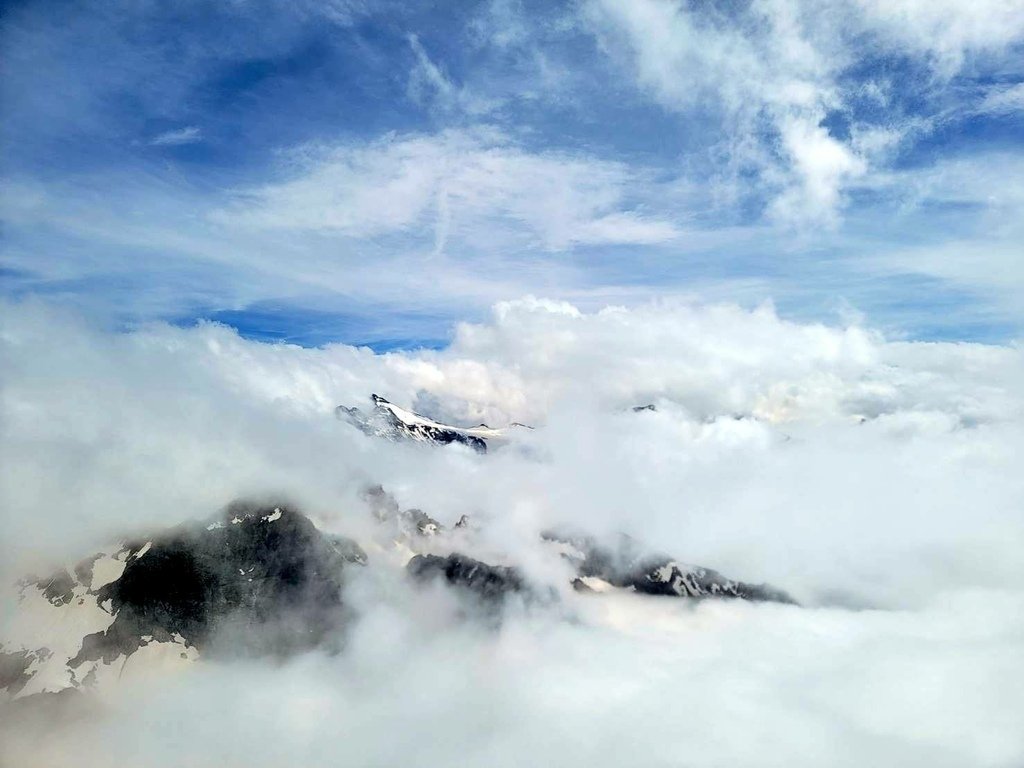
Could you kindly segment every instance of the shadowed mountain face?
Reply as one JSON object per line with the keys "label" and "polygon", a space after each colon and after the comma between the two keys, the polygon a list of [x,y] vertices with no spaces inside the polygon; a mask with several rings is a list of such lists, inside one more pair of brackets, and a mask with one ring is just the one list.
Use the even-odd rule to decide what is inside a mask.
{"label": "shadowed mountain face", "polygon": [[524,592],[527,588],[525,580],[519,571],[513,567],[491,565],[457,553],[453,553],[445,557],[434,555],[418,555],[411,559],[406,567],[408,573],[417,581],[428,581],[432,579],[441,579],[450,585],[462,588],[476,594],[486,600],[493,600],[510,593]]}
{"label": "shadowed mountain face", "polygon": [[797,604],[786,592],[764,584],[750,584],[729,579],[714,570],[680,562],[669,556],[642,551],[636,542],[628,536],[620,536],[610,544],[600,543],[590,537],[574,531],[545,531],[541,537],[562,546],[562,554],[575,565],[579,577],[574,584],[580,590],[592,589],[592,583],[630,589],[643,594],[677,597],[700,598],[739,598],[761,602],[765,601]]}
{"label": "shadowed mountain face", "polygon": [[[434,536],[444,532],[445,526],[419,509],[401,509],[395,498],[379,485],[366,487],[362,494],[363,501],[367,503],[376,522],[387,529],[391,536],[397,539],[402,538],[407,539],[419,536]],[[464,520],[455,526],[466,525]]]}
{"label": "shadowed mountain face", "polygon": [[36,658],[40,656],[45,657],[50,652],[44,648],[37,651],[22,650],[11,652],[0,651],[0,690],[6,690],[13,694],[17,694],[31,679],[30,669]]}
{"label": "shadowed mountain face", "polygon": [[353,541],[318,530],[307,517],[285,505],[266,505],[238,502],[206,522],[185,524],[145,539],[126,542],[112,552],[94,556],[45,580],[29,580],[21,584],[22,605],[27,617],[55,635],[46,639],[54,647],[13,647],[0,644],[0,688],[12,695],[51,692],[88,685],[112,669],[123,670],[129,659],[169,657],[191,660],[199,656],[238,655],[283,656],[314,647],[337,648],[342,628],[353,615],[342,600],[346,569],[366,563],[366,555]]}
{"label": "shadowed mountain face", "polygon": [[71,664],[100,659],[107,662],[137,649],[143,636],[166,638],[176,634],[199,649],[204,649],[214,629],[232,629],[244,633],[248,651],[281,654],[315,646],[343,620],[341,595],[343,567],[348,563],[365,563],[365,555],[353,542],[319,532],[308,518],[286,506],[265,507],[236,503],[227,509],[223,517],[205,525],[183,526],[165,533],[139,548],[129,560],[120,578],[97,590],[99,604],[108,602],[116,619],[106,631],[86,637],[81,651]]}
{"label": "shadowed mountain face", "polygon": [[[364,551],[351,540],[319,530],[307,517],[289,506],[236,502],[210,520],[182,525],[96,555],[47,579],[31,579],[20,584],[25,613],[35,615],[44,631],[35,645],[0,645],[0,689],[15,697],[85,686],[122,674],[127,664],[138,668],[162,659],[191,661],[201,656],[286,656],[312,648],[338,649],[351,614],[342,591],[349,568],[369,564]],[[531,583],[517,566],[485,563],[464,553],[475,548],[477,531],[464,517],[449,527],[418,509],[402,509],[395,498],[379,485],[363,491],[364,510],[375,521],[374,546],[399,553],[410,583],[440,582],[475,600],[486,609],[478,615],[493,619],[507,596],[518,595],[525,603],[551,605],[560,599],[553,585]],[[614,587],[629,592],[694,599],[729,598],[793,603],[788,594],[770,587],[731,580],[714,571],[641,551],[635,541],[623,536],[608,545],[576,532],[544,532],[538,544],[551,558],[564,557],[574,566],[577,591],[598,593]],[[369,563],[373,567],[396,567],[393,555]]]}

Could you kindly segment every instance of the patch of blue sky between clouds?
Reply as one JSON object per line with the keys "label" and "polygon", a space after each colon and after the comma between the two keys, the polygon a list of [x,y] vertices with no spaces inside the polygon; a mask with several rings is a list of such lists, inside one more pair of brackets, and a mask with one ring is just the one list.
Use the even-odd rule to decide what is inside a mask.
{"label": "patch of blue sky between clouds", "polygon": [[[358,314],[309,309],[306,305],[292,305],[273,302],[259,302],[244,308],[232,310],[199,311],[171,321],[177,326],[189,327],[197,322],[215,322],[233,327],[244,338],[264,342],[283,343],[306,347],[318,347],[341,341],[353,346],[367,346],[377,353],[401,350],[440,349],[448,345],[450,338],[447,332],[456,318],[449,316],[405,314],[399,312],[384,314]],[[411,335],[417,333],[435,333],[434,337]]]}
{"label": "patch of blue sky between clouds", "polygon": [[0,280],[5,296],[46,296],[125,323],[216,319],[254,337],[311,345],[338,341],[403,346],[442,344],[456,321],[480,319],[496,301],[533,293],[592,308],[678,296],[752,306],[770,299],[784,316],[831,321],[849,311],[897,336],[1005,341],[1019,337],[1024,322],[1017,297],[1024,288],[1024,65],[1024,3],[987,1],[972,4],[851,1],[726,4],[605,0],[560,4],[501,1],[422,7],[399,4],[258,2],[228,5],[196,1],[168,6],[116,2],[74,9],[32,1],[9,10],[0,32],[7,73],[2,82],[4,153],[0,202],[4,228]]}

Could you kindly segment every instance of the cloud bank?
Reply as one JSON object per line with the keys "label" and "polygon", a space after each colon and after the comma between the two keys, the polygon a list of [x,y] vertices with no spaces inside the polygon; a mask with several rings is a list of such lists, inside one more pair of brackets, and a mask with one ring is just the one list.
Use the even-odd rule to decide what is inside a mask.
{"label": "cloud bank", "polygon": [[[496,306],[488,323],[461,325],[445,350],[380,354],[339,344],[316,349],[254,343],[215,323],[183,329],[159,324],[117,333],[38,301],[3,306],[2,554],[7,578],[92,551],[111,538],[206,515],[236,496],[273,493],[292,498],[329,531],[365,533],[361,488],[377,481],[448,526],[466,513],[481,525],[480,553],[509,558],[541,582],[561,577],[530,556],[537,531],[558,521],[631,534],[650,545],[743,579],[771,582],[792,591],[805,607],[708,602],[697,605],[624,596],[552,607],[511,607],[497,630],[456,618],[461,610],[444,591],[415,593],[390,570],[366,571],[345,593],[360,615],[340,656],[306,655],[283,666],[246,662],[197,665],[182,675],[132,680],[104,692],[58,732],[32,716],[4,735],[4,758],[23,764],[141,762],[148,765],[395,764],[517,765],[524,759],[564,764],[929,765],[1014,765],[1024,752],[1014,716],[1020,709],[1024,481],[1014,469],[1024,444],[1024,360],[1016,347],[892,341],[862,326],[831,327],[782,321],[769,305],[751,312],[731,305],[656,304],[586,313],[566,303],[529,298]],[[331,415],[335,404],[362,404],[371,390],[450,422],[533,423],[520,442],[482,457],[467,449],[373,441]]]}

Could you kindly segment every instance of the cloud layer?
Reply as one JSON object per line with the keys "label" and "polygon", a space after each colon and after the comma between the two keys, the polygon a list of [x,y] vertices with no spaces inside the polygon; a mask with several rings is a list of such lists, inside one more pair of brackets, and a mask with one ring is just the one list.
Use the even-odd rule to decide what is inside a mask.
{"label": "cloud layer", "polygon": [[[1021,351],[1002,347],[891,342],[870,330],[784,323],[767,307],[751,312],[731,306],[660,305],[586,313],[564,303],[530,299],[498,305],[489,324],[463,326],[446,351],[385,354],[338,345],[315,350],[250,343],[223,326],[152,327],[115,335],[33,301],[4,307],[3,555],[8,577],[81,556],[111,538],[207,514],[236,495],[279,493],[295,500],[332,530],[359,535],[367,520],[357,492],[367,482],[379,482],[449,525],[467,513],[486,530],[478,554],[517,561],[539,580],[563,578],[531,554],[537,530],[556,522],[572,522],[596,531],[627,531],[652,546],[747,580],[766,580],[794,591],[806,608],[613,599],[573,604],[582,624],[543,609],[511,614],[497,635],[456,621],[445,596],[414,596],[385,572],[353,587],[349,597],[362,612],[348,650],[339,658],[306,657],[284,668],[203,665],[182,678],[125,683],[77,726],[45,741],[29,728],[8,749],[53,761],[88,744],[101,754],[162,764],[272,764],[275,760],[399,762],[503,764],[531,743],[536,759],[578,764],[614,764],[627,752],[654,764],[737,762],[1011,765],[1023,747],[1012,724],[1020,678],[1022,482],[1013,465],[1024,446]],[[522,419],[538,426],[517,444],[484,457],[467,450],[374,441],[331,416],[334,404],[362,402],[370,390],[464,424]],[[185,753],[168,751],[178,732],[191,734]],[[659,410],[634,413],[631,406],[648,402]],[[235,690],[230,706],[214,690]]]}

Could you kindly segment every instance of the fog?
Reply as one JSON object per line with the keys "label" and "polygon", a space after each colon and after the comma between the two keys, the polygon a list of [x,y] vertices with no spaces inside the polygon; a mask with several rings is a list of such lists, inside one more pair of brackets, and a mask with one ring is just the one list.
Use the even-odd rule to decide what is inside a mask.
{"label": "fog", "polygon": [[[54,714],[44,706],[4,730],[0,760],[15,765],[395,765],[1019,765],[1024,757],[1018,714],[1024,710],[1024,509],[1024,355],[1019,347],[903,342],[856,324],[832,327],[785,322],[769,305],[753,311],[725,305],[665,304],[583,313],[569,305],[530,298],[498,305],[487,323],[459,326],[445,350],[385,353],[339,345],[310,349],[248,341],[225,326],[115,328],[38,301],[2,304],[2,434],[0,438],[0,573],[6,581],[82,558],[114,539],[209,515],[236,497],[272,494],[290,499],[324,528],[363,540],[373,534],[361,490],[379,482],[406,507],[418,507],[448,526],[467,513],[477,533],[467,547],[483,560],[514,563],[562,596],[553,604],[509,604],[499,624],[482,621],[449,590],[414,590],[385,557],[353,574],[345,598],[358,614],[340,655],[309,653],[286,663],[202,661],[177,674],[124,680]],[[803,606],[573,594],[556,562],[538,552],[537,533],[560,522],[598,532],[627,532],[651,547],[738,578],[786,588]],[[508,444],[481,456],[465,448],[373,440],[333,416],[336,404],[366,406],[371,391],[440,419],[461,424],[525,422]]]}

